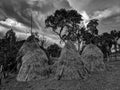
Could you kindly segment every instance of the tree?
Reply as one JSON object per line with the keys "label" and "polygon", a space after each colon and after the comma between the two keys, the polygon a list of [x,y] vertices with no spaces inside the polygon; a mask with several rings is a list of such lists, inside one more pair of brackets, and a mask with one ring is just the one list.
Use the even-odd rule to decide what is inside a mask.
{"label": "tree", "polygon": [[3,68],[2,69],[2,73],[4,74],[4,78],[9,75],[7,74],[12,70],[15,65],[15,61],[17,52],[16,43],[16,37],[15,32],[11,29],[7,31],[4,37],[1,42],[2,43],[1,48],[0,55],[1,53],[3,57],[1,61],[2,63],[1,64]]}
{"label": "tree", "polygon": [[94,36],[92,34],[86,31],[82,34],[83,36],[83,40],[84,40],[86,44],[90,44],[91,42],[91,38]]}
{"label": "tree", "polygon": [[[52,15],[48,16],[46,20],[45,21],[46,27],[51,27],[54,32],[58,35],[59,35],[60,39],[64,40],[62,39],[64,38],[65,39],[69,39],[68,38],[68,36],[72,35],[75,29],[76,26],[76,29],[82,20],[82,16],[75,10],[71,10],[61,9],[60,10],[56,10],[54,14],[55,15]],[[65,35],[67,37],[67,38],[65,38]]]}
{"label": "tree", "polygon": [[82,40],[85,41],[86,44],[88,44],[92,43],[97,45],[98,43],[99,45],[99,38],[100,38],[98,34],[98,30],[97,27],[99,24],[97,19],[92,19],[92,21],[91,19],[87,25],[87,28],[82,27],[80,31],[81,32],[81,36],[80,34]]}
{"label": "tree", "polygon": [[15,32],[11,29],[8,31],[7,32],[5,36],[5,38],[8,43],[10,47],[14,46],[16,42],[16,37]]}
{"label": "tree", "polygon": [[112,38],[111,34],[107,33],[109,32],[104,32],[103,34],[99,35],[100,37],[100,41],[98,46],[102,51],[104,55],[104,58],[109,58],[109,57],[111,50],[112,45],[113,41],[112,43]]}
{"label": "tree", "polygon": [[110,33],[112,37],[113,43],[115,47],[115,53],[117,50],[117,41],[119,40],[120,36],[120,31],[112,30]]}
{"label": "tree", "polygon": [[47,28],[52,28],[52,31],[56,33],[60,38],[62,41],[68,40],[77,41],[79,42],[80,32],[81,29],[79,25],[80,24],[82,20],[82,16],[75,10],[71,10],[61,9],[60,10],[56,10],[54,14],[47,17],[46,21],[45,19],[45,24]]}
{"label": "tree", "polygon": [[47,46],[47,50],[49,54],[49,56],[54,57],[59,57],[61,52],[61,46],[60,48],[57,44],[54,44],[50,45],[48,48]]}
{"label": "tree", "polygon": [[92,21],[91,19],[87,25],[87,28],[88,32],[89,32],[93,35],[98,35],[98,31],[97,26],[99,25],[98,20],[99,19],[92,19]]}
{"label": "tree", "polygon": [[85,35],[86,33],[85,37],[86,35],[88,36],[84,38],[88,39],[87,42],[88,43],[93,43],[93,40],[91,39],[96,39],[94,38],[98,35],[98,31],[97,26],[99,25],[98,20],[99,19],[91,19],[87,25],[87,29]]}

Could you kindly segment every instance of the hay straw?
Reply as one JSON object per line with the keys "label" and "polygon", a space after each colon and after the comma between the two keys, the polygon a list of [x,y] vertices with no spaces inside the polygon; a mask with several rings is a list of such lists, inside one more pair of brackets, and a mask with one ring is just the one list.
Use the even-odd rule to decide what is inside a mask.
{"label": "hay straw", "polygon": [[104,70],[104,65],[103,58],[103,54],[101,50],[96,46],[92,44],[90,44],[86,46],[81,55],[82,61],[84,62],[85,66],[90,72],[93,72],[96,71],[94,72]]}
{"label": "hay straw", "polygon": [[80,56],[77,51],[73,43],[68,41],[62,50],[61,55],[59,59],[55,64],[56,64],[56,72],[55,77],[56,75],[57,79],[69,80],[76,79],[80,79],[84,77],[81,77],[84,72],[83,73],[84,65],[83,67],[82,62]]}

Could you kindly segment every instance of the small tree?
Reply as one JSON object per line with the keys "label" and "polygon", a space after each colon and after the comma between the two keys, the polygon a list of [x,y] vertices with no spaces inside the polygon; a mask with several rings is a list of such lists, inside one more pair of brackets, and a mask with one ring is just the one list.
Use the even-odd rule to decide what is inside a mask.
{"label": "small tree", "polygon": [[[118,43],[117,43],[120,38],[120,31],[112,30],[110,33],[112,37],[113,43],[115,47],[115,53],[117,52],[117,47]],[[117,55],[115,54],[115,59],[117,59]]]}
{"label": "small tree", "polygon": [[94,38],[98,35],[98,31],[97,27],[99,24],[97,19],[92,19],[92,21],[91,19],[87,25],[87,29],[85,33],[84,34],[84,39],[85,39],[87,44],[92,43]]}
{"label": "small tree", "polygon": [[111,34],[107,33],[109,32],[104,32],[103,34],[99,35],[100,37],[100,44],[98,45],[102,51],[104,55],[104,58],[109,58],[109,55],[111,51],[112,44],[113,42],[112,43],[112,38]]}
{"label": "small tree", "polygon": [[120,31],[112,30],[110,33],[112,37],[113,42],[115,47],[115,53],[117,50],[117,41],[119,40],[120,36]]}
{"label": "small tree", "polygon": [[15,46],[16,41],[16,37],[15,33],[11,28],[10,30],[6,32],[5,39],[6,40],[9,47],[10,50],[13,46]]}
{"label": "small tree", "polygon": [[88,32],[89,32],[93,35],[98,35],[98,31],[97,26],[99,25],[98,20],[99,19],[92,19],[92,21],[91,19],[87,25],[87,28]]}
{"label": "small tree", "polygon": [[62,47],[60,47],[56,44],[52,44],[54,45],[49,45],[51,46],[47,47],[47,50],[50,56],[53,57],[59,57],[60,56],[61,48]]}

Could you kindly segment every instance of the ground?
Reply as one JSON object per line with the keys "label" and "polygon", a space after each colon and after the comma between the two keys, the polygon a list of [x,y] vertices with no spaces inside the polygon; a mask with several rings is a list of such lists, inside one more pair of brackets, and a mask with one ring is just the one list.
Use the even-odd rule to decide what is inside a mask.
{"label": "ground", "polygon": [[108,70],[100,73],[94,73],[90,75],[88,79],[84,80],[75,80],[67,81],[59,80],[61,81],[53,80],[45,80],[29,82],[17,82],[14,77],[8,78],[5,82],[4,80],[2,87],[1,85],[1,90],[120,90],[120,61],[117,61],[113,62],[109,62],[108,66],[109,65],[110,66]]}

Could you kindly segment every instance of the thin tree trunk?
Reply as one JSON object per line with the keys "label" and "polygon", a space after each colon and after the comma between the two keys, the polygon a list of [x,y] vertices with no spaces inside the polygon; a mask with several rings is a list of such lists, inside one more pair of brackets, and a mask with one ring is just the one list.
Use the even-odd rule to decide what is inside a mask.
{"label": "thin tree trunk", "polygon": [[78,52],[80,52],[80,41],[78,41]]}
{"label": "thin tree trunk", "polygon": [[117,42],[115,42],[115,60],[117,60]]}

